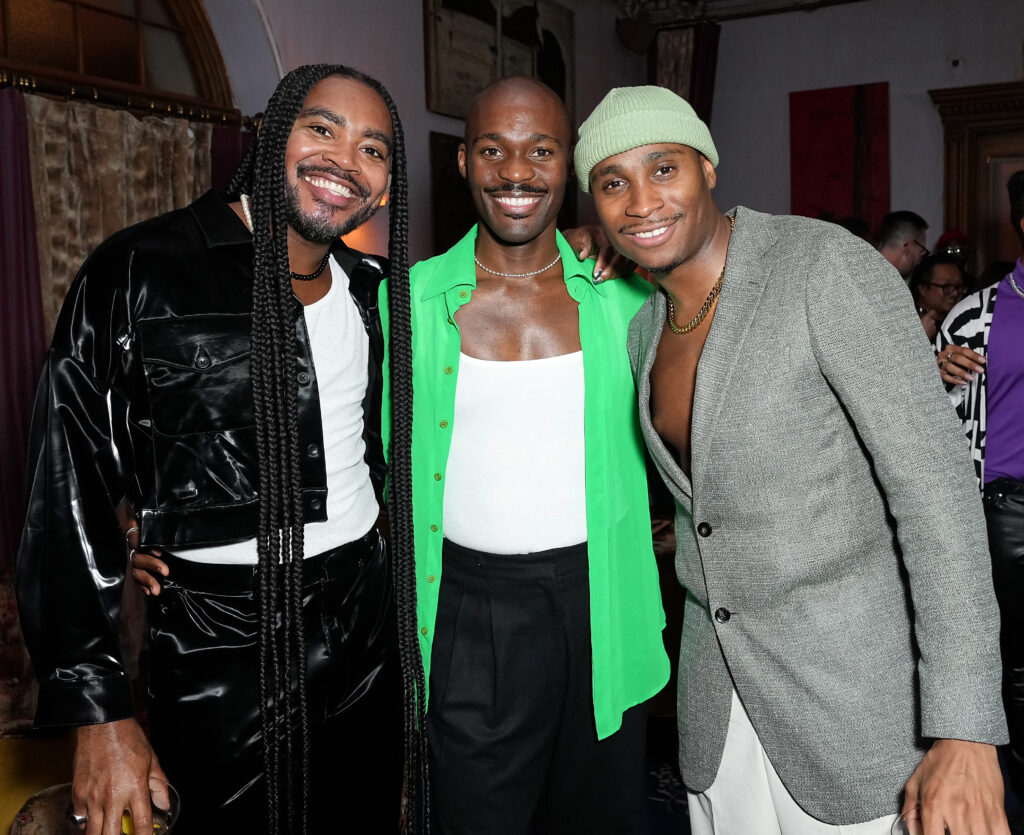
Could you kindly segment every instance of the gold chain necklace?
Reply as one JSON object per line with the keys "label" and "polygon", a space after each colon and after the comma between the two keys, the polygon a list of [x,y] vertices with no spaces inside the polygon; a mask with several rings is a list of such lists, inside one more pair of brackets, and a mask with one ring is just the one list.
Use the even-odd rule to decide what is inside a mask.
{"label": "gold chain necklace", "polygon": [[[668,311],[667,319],[670,330],[675,334],[680,335],[688,333],[695,329],[706,317],[721,291],[727,262],[723,264],[722,270],[716,282],[709,293],[704,303],[694,318],[682,327],[675,322],[675,307],[670,293],[666,293]],[[735,217],[730,215],[730,236],[735,227]]]}

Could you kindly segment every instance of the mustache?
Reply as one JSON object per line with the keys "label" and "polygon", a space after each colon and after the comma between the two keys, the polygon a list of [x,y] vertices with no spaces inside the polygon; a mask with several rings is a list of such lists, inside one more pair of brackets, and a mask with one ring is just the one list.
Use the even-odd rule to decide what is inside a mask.
{"label": "mustache", "polygon": [[509,183],[485,188],[483,188],[484,194],[511,193],[545,194],[549,191],[543,188],[526,184],[514,184]]}
{"label": "mustache", "polygon": [[300,178],[312,174],[322,174],[327,175],[336,180],[343,181],[349,185],[358,193],[362,200],[368,200],[371,195],[369,188],[366,185],[359,182],[350,174],[338,168],[329,166],[319,166],[308,164],[300,164],[297,168],[297,173]]}
{"label": "mustache", "polygon": [[641,232],[656,228],[662,225],[673,222],[682,218],[682,213],[664,218],[659,218],[646,220],[641,223],[626,225],[618,229],[618,234],[631,234],[635,232]]}

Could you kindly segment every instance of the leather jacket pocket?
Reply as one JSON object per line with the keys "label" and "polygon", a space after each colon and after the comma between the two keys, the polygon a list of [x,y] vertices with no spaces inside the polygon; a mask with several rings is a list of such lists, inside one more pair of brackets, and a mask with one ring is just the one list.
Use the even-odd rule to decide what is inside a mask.
{"label": "leather jacket pocket", "polygon": [[250,373],[250,317],[246,314],[215,314],[139,321],[138,327],[154,429],[167,436],[245,428],[253,424]]}

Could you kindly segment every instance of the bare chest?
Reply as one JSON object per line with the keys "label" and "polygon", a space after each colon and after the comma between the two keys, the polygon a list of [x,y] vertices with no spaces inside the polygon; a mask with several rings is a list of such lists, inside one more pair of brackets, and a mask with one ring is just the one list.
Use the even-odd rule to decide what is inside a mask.
{"label": "bare chest", "polygon": [[480,281],[469,302],[456,311],[455,319],[460,331],[463,352],[478,358],[501,361],[518,361],[545,358],[580,351],[578,304],[569,296],[563,281],[559,279],[534,288],[507,287],[496,282]]}
{"label": "bare chest", "polygon": [[650,373],[651,393],[651,414],[653,427],[675,456],[681,468],[686,474],[690,475],[692,413],[697,369],[707,334],[707,327],[682,335],[673,334],[666,326]]}

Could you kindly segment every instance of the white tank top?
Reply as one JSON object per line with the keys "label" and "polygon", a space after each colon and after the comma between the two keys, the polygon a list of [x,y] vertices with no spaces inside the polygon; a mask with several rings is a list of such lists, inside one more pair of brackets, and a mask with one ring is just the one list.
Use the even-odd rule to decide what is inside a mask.
{"label": "white tank top", "polygon": [[[368,383],[367,371],[369,340],[354,301],[348,291],[349,278],[333,257],[330,261],[332,285],[323,298],[303,308],[314,366],[323,425],[323,451],[327,480],[327,522],[304,525],[304,554],[311,557],[354,540],[366,533],[376,521],[379,510],[364,455],[362,404]],[[174,551],[182,559],[208,563],[254,564],[257,560],[256,539],[252,538],[226,545]]]}
{"label": "white tank top", "polygon": [[523,554],[582,543],[587,540],[586,521],[584,418],[584,370],[582,350],[571,354],[535,360],[506,362],[482,360],[461,354],[457,381],[451,446],[446,469],[443,518],[445,538],[466,547],[497,554]]}

